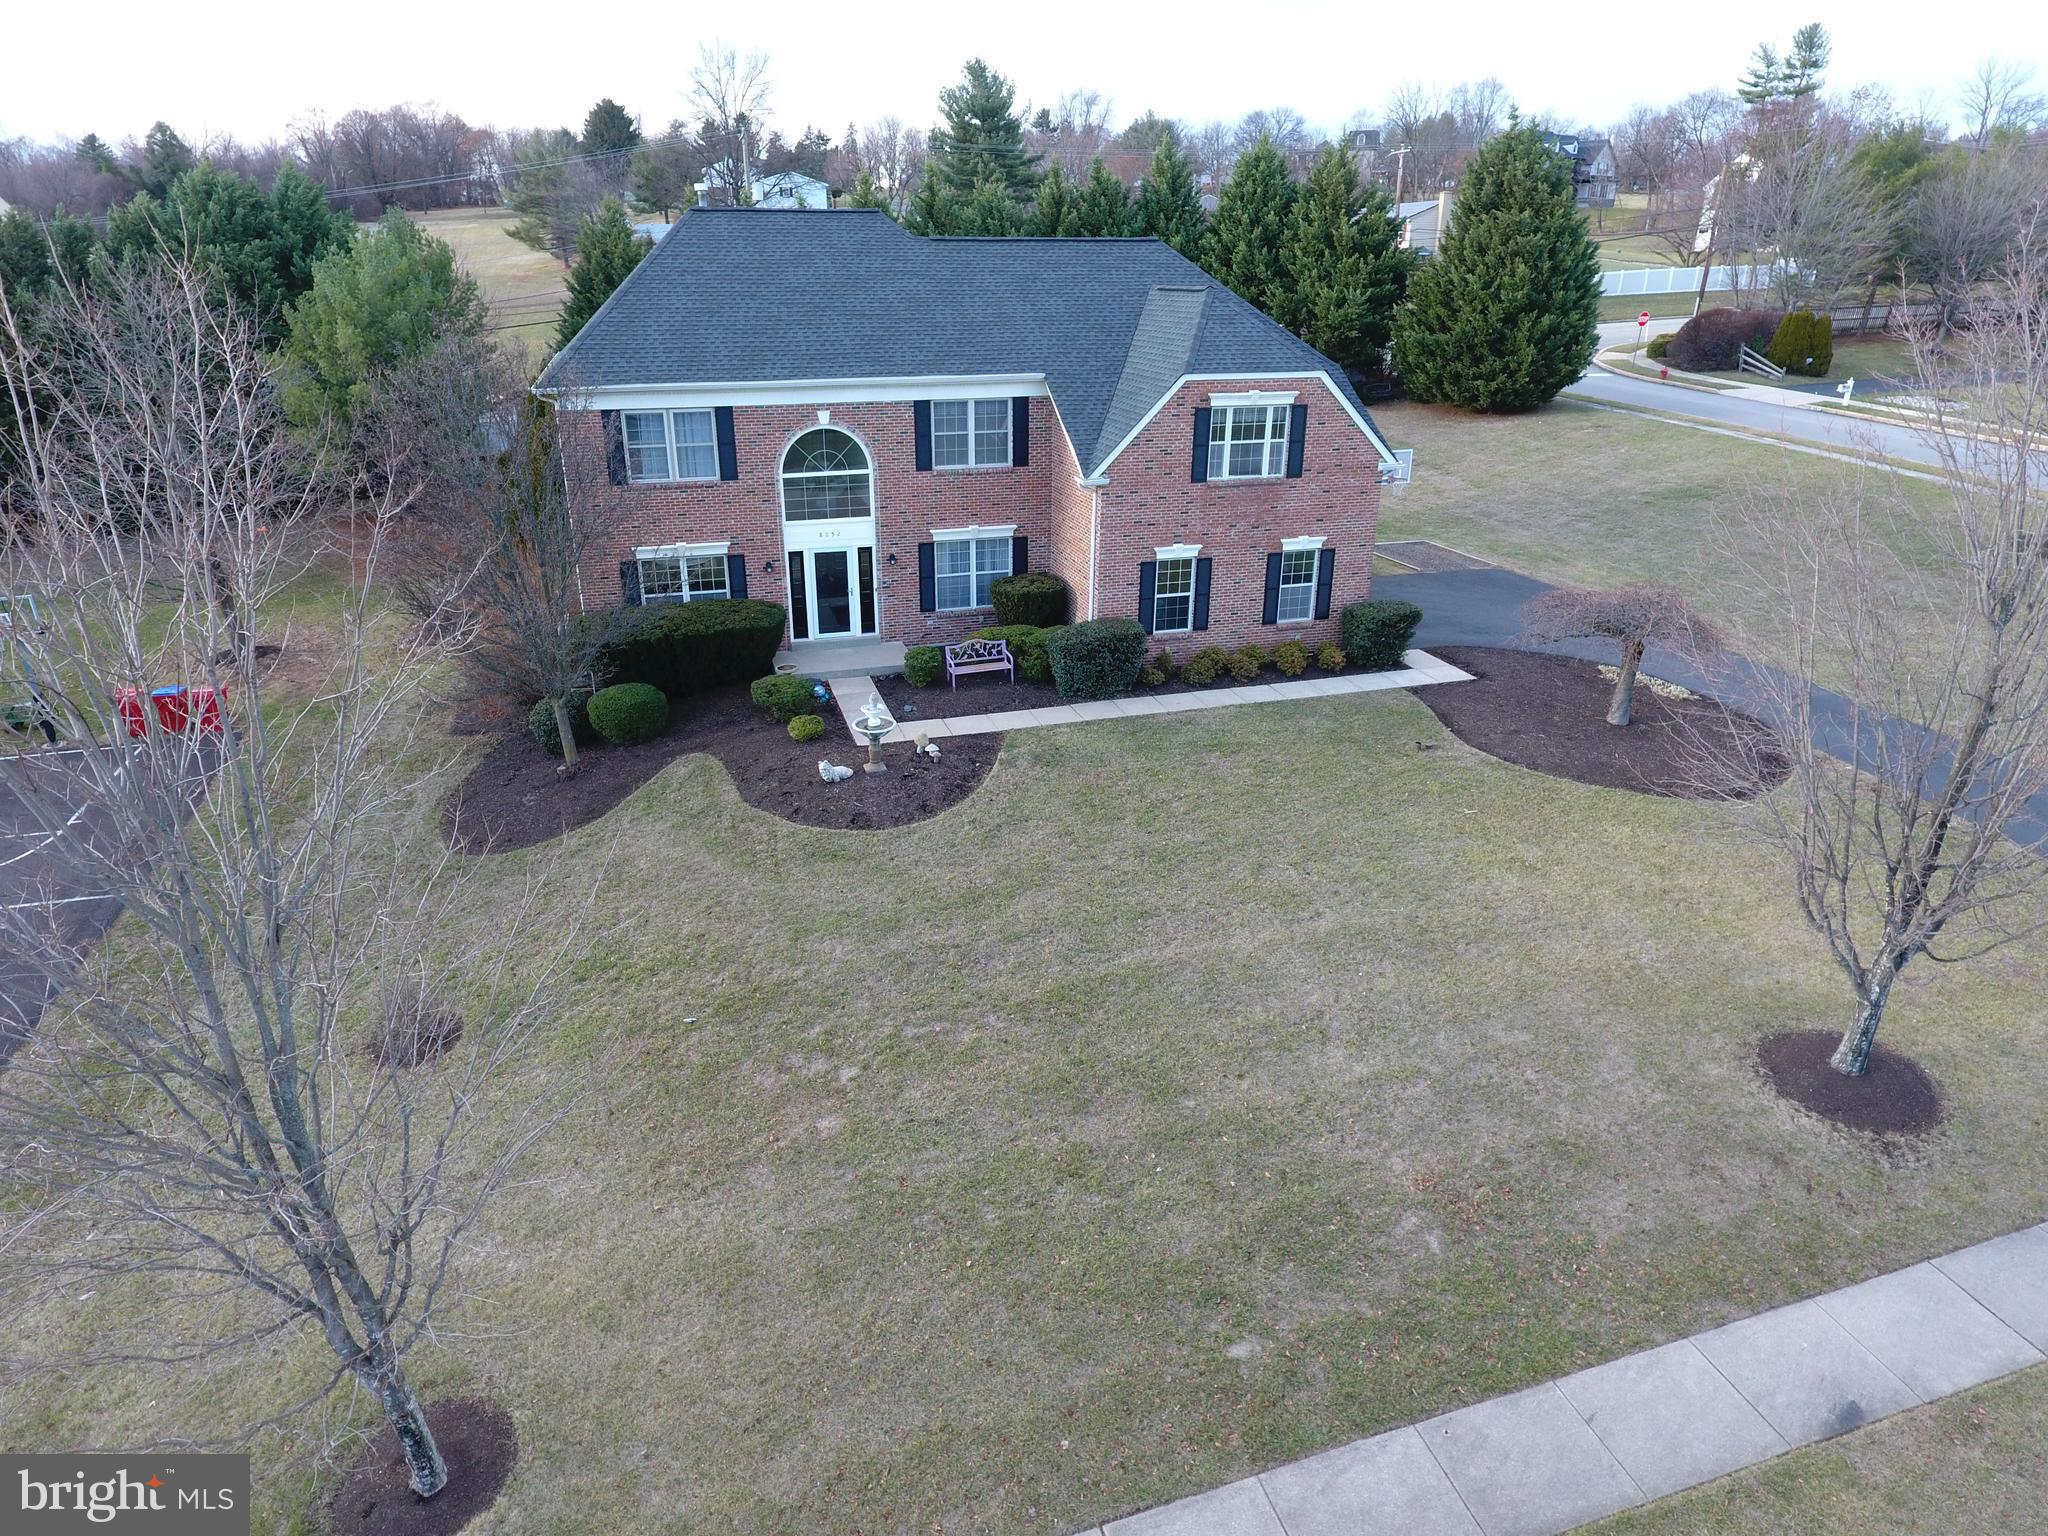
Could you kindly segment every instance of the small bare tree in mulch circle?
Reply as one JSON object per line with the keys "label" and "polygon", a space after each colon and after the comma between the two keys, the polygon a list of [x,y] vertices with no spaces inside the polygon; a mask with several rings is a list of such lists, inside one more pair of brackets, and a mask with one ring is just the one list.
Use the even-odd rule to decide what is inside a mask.
{"label": "small bare tree in mulch circle", "polygon": [[2048,208],[2036,202],[1998,279],[1974,294],[1956,337],[1940,348],[1931,326],[1912,336],[1920,394],[1931,406],[1923,437],[1938,453],[1945,491],[1938,512],[1907,498],[1891,472],[1848,469],[1795,517],[1768,493],[1752,497],[1725,552],[1765,550],[1744,572],[1783,617],[1793,637],[1790,661],[1762,678],[1764,715],[1793,764],[1787,792],[1756,802],[1764,836],[1781,854],[1804,917],[1825,942],[1853,992],[1850,1019],[1830,1062],[1846,1078],[1866,1074],[1897,978],[1915,960],[1961,962],[2044,927],[2042,888],[2048,867],[2038,808],[2048,789],[2048,505],[2040,475],[2048,447]]}
{"label": "small bare tree in mulch circle", "polygon": [[[452,1510],[484,1485],[452,1474],[407,1368],[415,1347],[448,1331],[479,1217],[530,1146],[566,1108],[563,1081],[518,1070],[525,1044],[553,1017],[553,982],[574,953],[587,901],[534,882],[479,920],[475,876],[444,851],[420,857],[416,808],[445,769],[416,729],[464,626],[402,624],[381,578],[391,530],[413,512],[423,485],[391,433],[335,464],[289,439],[258,330],[203,271],[170,256],[94,276],[92,291],[68,294],[32,341],[13,323],[0,289],[0,387],[21,423],[18,471],[0,494],[0,592],[37,594],[43,622],[14,632],[68,745],[5,762],[8,829],[35,848],[43,876],[0,908],[0,944],[52,1002],[0,1065],[0,1323],[9,1373],[56,1380],[103,1369],[126,1397],[154,1396],[160,1429],[180,1444],[237,1443],[351,1383],[387,1424],[402,1454],[396,1494]],[[337,602],[334,667],[313,698],[284,695],[244,638],[250,621],[289,602],[297,577],[342,565],[359,574]],[[303,1339],[326,1351],[326,1379],[263,1423],[219,1424],[219,1400],[180,1404],[179,1385],[205,1391],[223,1351],[271,1352]],[[415,1069],[365,1057],[356,1034],[393,976],[431,976],[466,1003],[464,1030],[439,1059]],[[69,920],[81,899],[118,906],[121,925],[98,947]],[[150,686],[169,680],[209,688],[180,712],[150,710]],[[77,1329],[84,1298],[107,1292]]]}
{"label": "small bare tree in mulch circle", "polygon": [[1606,638],[1619,646],[1619,669],[1607,717],[1611,725],[1626,726],[1631,723],[1636,679],[1647,645],[1657,644],[1689,658],[1703,657],[1721,648],[1722,635],[1673,588],[1657,585],[1635,585],[1612,589],[1556,588],[1530,600],[1523,608],[1524,631],[1532,638],[1552,642],[1573,638]]}

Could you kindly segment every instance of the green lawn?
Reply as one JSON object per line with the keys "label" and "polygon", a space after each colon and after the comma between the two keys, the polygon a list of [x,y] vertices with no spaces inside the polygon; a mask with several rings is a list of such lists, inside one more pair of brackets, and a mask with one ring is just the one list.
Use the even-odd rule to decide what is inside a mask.
{"label": "green lawn", "polygon": [[[2012,1067],[2048,1050],[2042,969],[2020,953],[1910,977],[1886,1028],[1942,1081],[1950,1125],[1925,1147],[1893,1155],[1790,1110],[1761,1086],[1750,1062],[1763,1033],[1843,1017],[1843,986],[1729,810],[1586,788],[1513,769],[1459,746],[1413,698],[1387,694],[1015,733],[979,794],[933,821],[879,835],[799,829],[744,805],[714,760],[686,758],[564,846],[569,864],[544,876],[567,894],[602,870],[604,919],[531,1076],[590,1070],[588,1109],[538,1150],[529,1182],[495,1206],[459,1276],[476,1299],[444,1320],[474,1334],[418,1360],[428,1393],[487,1393],[512,1408],[522,1448],[497,1529],[568,1535],[593,1530],[1058,1533],[1986,1237],[2048,1211],[2048,1079]],[[128,1442],[254,1420],[316,1382],[321,1352],[307,1343],[259,1362],[163,1377],[121,1373],[0,1383],[0,1442],[22,1449]],[[106,1316],[161,1307],[139,1286],[115,1285],[34,1321],[56,1343],[91,1336]],[[287,1472],[259,1501],[258,1529],[311,1531],[309,1473]],[[547,855],[490,860],[472,904],[486,921]],[[257,1450],[267,1468],[306,1448],[271,1436]]]}
{"label": "green lawn", "polygon": [[441,209],[414,216],[434,235],[450,244],[466,270],[477,279],[503,337],[521,342],[536,363],[553,341],[554,325],[565,294],[565,267],[552,256],[513,240],[507,232],[515,219],[508,209]]}
{"label": "green lawn", "polygon": [[[1559,401],[1530,414],[1486,416],[1404,402],[1375,407],[1374,416],[1392,444],[1416,448],[1414,482],[1381,498],[1380,538],[1429,537],[1553,582],[1601,586],[1656,579],[1677,585],[1714,617],[1738,630],[1754,656],[1783,655],[1789,642],[1779,615],[1742,566],[1760,548],[1729,514],[1743,495],[1772,492],[1782,516],[1806,516],[1819,489],[1860,471],[1836,460],[1679,426],[1649,417]],[[1895,532],[1894,545],[1908,572],[1900,580],[1936,579],[1932,536],[1910,519]],[[1909,518],[1932,513],[1945,494],[1927,482],[1902,480],[1894,485]]]}
{"label": "green lawn", "polygon": [[[1647,309],[1657,319],[1684,319],[1693,315],[1696,296],[1694,291],[1672,294],[1624,296],[1603,296],[1600,300],[1599,319],[1604,322],[1631,319]],[[1715,296],[1711,292],[1707,297],[1710,305]],[[1659,328],[1653,325],[1650,334],[1655,335]]]}
{"label": "green lawn", "polygon": [[1944,1400],[1588,1528],[1599,1536],[1937,1536],[2003,1536],[2040,1529],[2048,1476],[2048,1366]]}

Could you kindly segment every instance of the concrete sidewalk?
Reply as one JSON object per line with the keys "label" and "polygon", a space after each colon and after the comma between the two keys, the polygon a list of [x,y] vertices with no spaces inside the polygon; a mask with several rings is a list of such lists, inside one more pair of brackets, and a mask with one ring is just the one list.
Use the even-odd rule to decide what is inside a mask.
{"label": "concrete sidewalk", "polygon": [[2048,1222],[1973,1247],[1281,1467],[1193,1498],[1109,1522],[1087,1536],[1548,1536],[1730,1473],[1899,1412],[2043,1362],[2048,1345]]}
{"label": "concrete sidewalk", "polygon": [[[933,740],[1111,718],[1170,714],[1236,705],[1394,690],[1469,680],[1471,675],[1423,651],[1412,649],[1404,653],[1402,669],[1161,694],[1137,694],[1115,700],[1083,702],[968,716],[917,718],[897,726],[883,741],[885,745],[907,742],[922,734]],[[875,685],[870,677],[843,677],[833,682],[834,695],[853,741],[864,747],[866,742],[853,727]]]}

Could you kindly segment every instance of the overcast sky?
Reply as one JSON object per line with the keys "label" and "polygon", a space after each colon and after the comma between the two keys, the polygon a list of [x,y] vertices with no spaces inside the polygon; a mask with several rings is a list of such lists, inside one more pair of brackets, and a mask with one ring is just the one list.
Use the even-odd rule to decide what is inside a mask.
{"label": "overcast sky", "polygon": [[9,65],[0,77],[0,137],[139,136],[161,116],[193,142],[222,131],[250,141],[284,135],[291,121],[363,106],[434,102],[476,124],[578,126],[591,102],[610,94],[655,129],[684,112],[689,70],[708,28],[773,58],[771,120],[792,136],[809,120],[838,138],[848,124],[893,114],[920,125],[936,116],[936,93],[977,53],[1017,82],[1021,100],[1047,105],[1068,88],[1092,87],[1113,99],[1119,123],[1146,109],[1198,122],[1285,103],[1325,130],[1377,105],[1396,81],[1453,82],[1497,75],[1526,113],[1606,126],[1638,101],[1664,102],[1703,86],[1731,86],[1758,40],[1784,41],[1798,21],[1820,19],[1835,37],[1829,87],[1879,83],[1905,105],[1947,109],[1959,79],[1988,51],[2048,66],[2048,5],[2029,0],[1974,6],[1951,28],[1924,2],[1811,0],[1786,9],[1629,0],[1617,4],[1373,3],[1369,0],[1194,0],[1172,7],[1042,0],[1028,6],[927,0],[789,0],[749,7],[533,3],[523,0],[460,8],[427,0],[355,0],[347,5],[209,0],[202,4],[100,0],[92,5],[23,4],[8,22]]}

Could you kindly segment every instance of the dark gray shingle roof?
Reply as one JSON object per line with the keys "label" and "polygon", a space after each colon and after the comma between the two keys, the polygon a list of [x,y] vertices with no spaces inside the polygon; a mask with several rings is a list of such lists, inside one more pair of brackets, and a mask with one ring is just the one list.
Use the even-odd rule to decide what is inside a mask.
{"label": "dark gray shingle roof", "polygon": [[910,234],[878,211],[689,210],[543,374],[539,387],[564,389],[854,378],[1043,373],[1084,468],[1090,473],[1181,374],[1328,373],[1362,416],[1366,413],[1340,368],[1157,240],[927,239]]}

